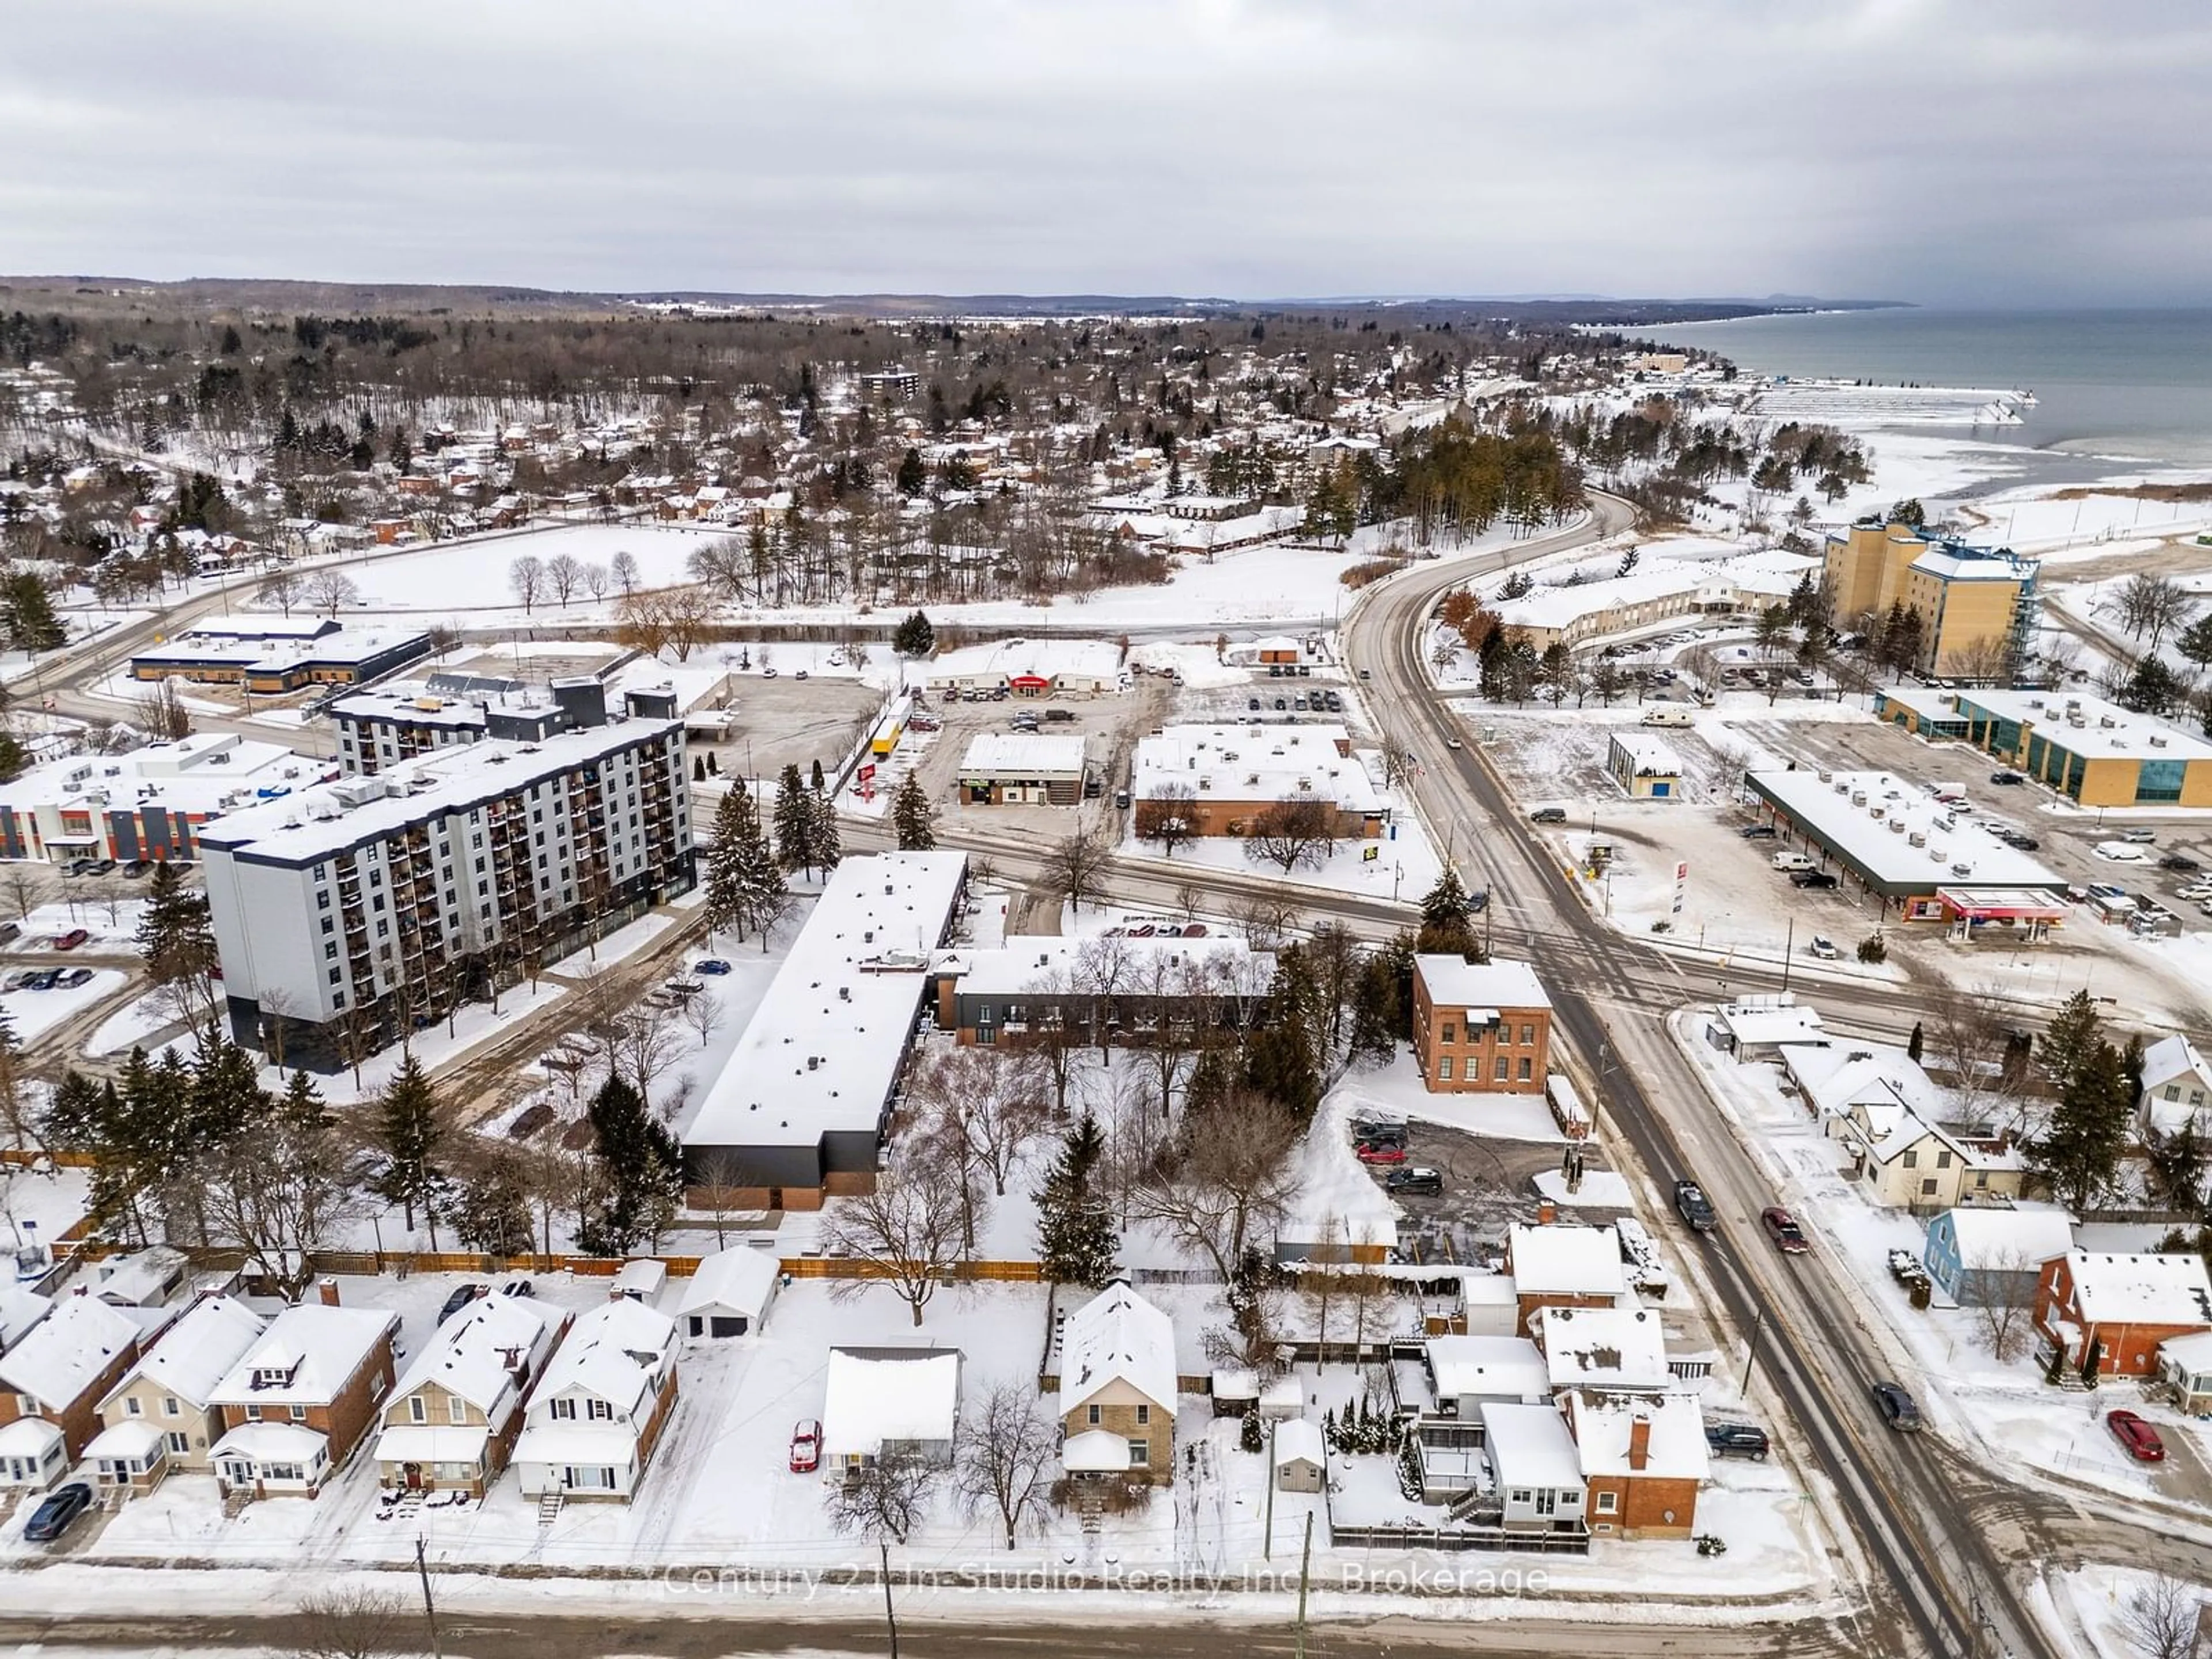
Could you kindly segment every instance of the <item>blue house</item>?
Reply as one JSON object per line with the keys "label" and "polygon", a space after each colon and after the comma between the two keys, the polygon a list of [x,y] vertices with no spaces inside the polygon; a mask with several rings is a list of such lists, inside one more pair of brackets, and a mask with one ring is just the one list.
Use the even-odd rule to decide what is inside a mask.
{"label": "blue house", "polygon": [[2042,1263],[2068,1252],[2073,1246],[2071,1218],[2061,1209],[1975,1207],[1947,1209],[1932,1218],[1927,1233],[1923,1261],[1936,1291],[1960,1306],[2029,1305]]}

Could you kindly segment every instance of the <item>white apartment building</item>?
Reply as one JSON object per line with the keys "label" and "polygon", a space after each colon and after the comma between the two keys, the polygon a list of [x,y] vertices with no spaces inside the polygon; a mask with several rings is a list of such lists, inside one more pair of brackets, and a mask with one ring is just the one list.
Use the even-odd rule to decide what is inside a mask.
{"label": "white apartment building", "polygon": [[631,720],[562,732],[537,743],[489,739],[398,762],[373,776],[343,778],[205,824],[198,836],[234,1033],[294,1065],[334,1066],[380,1046],[408,1024],[442,1019],[453,1006],[570,953],[694,884],[692,837],[683,726],[673,720]]}

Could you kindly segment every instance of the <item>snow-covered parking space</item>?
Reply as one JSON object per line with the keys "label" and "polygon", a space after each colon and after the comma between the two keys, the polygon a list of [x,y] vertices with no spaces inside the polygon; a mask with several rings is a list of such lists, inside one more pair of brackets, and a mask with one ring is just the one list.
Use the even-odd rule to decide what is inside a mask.
{"label": "snow-covered parking space", "polygon": [[42,990],[27,988],[0,993],[0,1015],[4,1015],[9,1030],[19,1043],[33,1041],[118,992],[126,982],[127,976],[118,969],[81,969],[90,975],[84,983],[71,987],[58,986]]}

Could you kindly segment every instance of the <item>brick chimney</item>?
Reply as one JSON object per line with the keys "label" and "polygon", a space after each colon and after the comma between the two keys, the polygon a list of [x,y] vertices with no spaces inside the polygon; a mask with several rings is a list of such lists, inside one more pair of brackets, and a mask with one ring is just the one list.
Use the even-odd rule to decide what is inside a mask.
{"label": "brick chimney", "polygon": [[1549,1198],[1541,1198],[1537,1207],[1536,1220],[1538,1225],[1551,1225],[1558,1222],[1558,1210],[1556,1203]]}
{"label": "brick chimney", "polygon": [[325,1277],[318,1281],[318,1290],[319,1299],[322,1305],[335,1307],[341,1305],[338,1285],[334,1278]]}
{"label": "brick chimney", "polygon": [[1643,1472],[1649,1462],[1651,1421],[1648,1413],[1640,1410],[1632,1418],[1627,1457],[1632,1472]]}

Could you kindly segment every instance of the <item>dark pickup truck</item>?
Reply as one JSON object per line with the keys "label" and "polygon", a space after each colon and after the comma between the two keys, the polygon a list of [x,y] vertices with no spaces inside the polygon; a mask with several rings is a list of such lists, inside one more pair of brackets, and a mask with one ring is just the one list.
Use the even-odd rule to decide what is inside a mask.
{"label": "dark pickup truck", "polygon": [[1682,1219],[1698,1232],[1709,1232],[1717,1226],[1717,1212],[1699,1185],[1692,1180],[1682,1179],[1676,1182],[1674,1188],[1674,1205]]}

